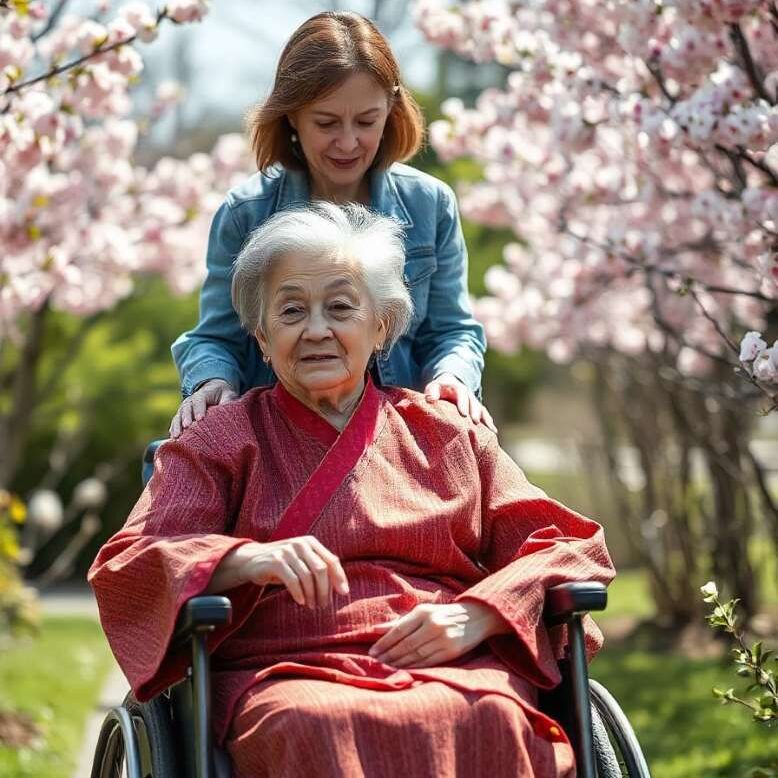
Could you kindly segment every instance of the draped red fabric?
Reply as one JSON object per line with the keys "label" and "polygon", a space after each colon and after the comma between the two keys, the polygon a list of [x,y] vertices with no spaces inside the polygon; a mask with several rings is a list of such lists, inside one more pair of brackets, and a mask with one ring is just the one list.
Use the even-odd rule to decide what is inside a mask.
{"label": "draped red fabric", "polygon": [[[535,709],[537,687],[549,688],[560,680],[556,661],[564,642],[563,629],[547,631],[541,620],[545,589],[563,581],[612,579],[613,570],[600,525],[558,504],[530,483],[485,427],[462,418],[450,402],[428,403],[421,394],[402,389],[379,390],[369,384],[357,411],[341,434],[279,387],[251,391],[235,403],[210,409],[205,419],[159,449],[153,477],[122,529],[103,546],[89,572],[108,642],[139,700],[148,699],[182,676],[187,657],[168,649],[179,608],[188,598],[204,591],[221,557],[243,542],[270,540],[291,501],[307,488],[316,499],[300,502],[305,527],[341,559],[349,581],[349,595],[336,595],[329,606],[312,610],[297,605],[284,587],[244,585],[230,592],[235,616],[231,627],[212,635],[214,722],[217,739],[228,746],[238,778],[260,776],[399,776],[523,776],[545,778],[574,775],[572,750],[556,723]],[[504,617],[513,630],[453,662],[429,669],[397,669],[370,658],[367,651],[380,635],[373,626],[409,612],[416,605],[471,599],[490,605]],[[587,645],[592,654],[601,644],[600,631],[587,619]]]}

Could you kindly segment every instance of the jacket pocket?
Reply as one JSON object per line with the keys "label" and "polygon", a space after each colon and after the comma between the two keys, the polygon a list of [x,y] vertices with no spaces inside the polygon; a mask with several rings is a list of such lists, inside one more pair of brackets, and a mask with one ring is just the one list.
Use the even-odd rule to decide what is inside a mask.
{"label": "jacket pocket", "polygon": [[414,313],[408,334],[413,335],[423,320],[428,316],[428,302],[431,279],[437,267],[436,258],[432,250],[428,249],[416,249],[408,252],[404,270],[404,276],[412,298],[414,307]]}

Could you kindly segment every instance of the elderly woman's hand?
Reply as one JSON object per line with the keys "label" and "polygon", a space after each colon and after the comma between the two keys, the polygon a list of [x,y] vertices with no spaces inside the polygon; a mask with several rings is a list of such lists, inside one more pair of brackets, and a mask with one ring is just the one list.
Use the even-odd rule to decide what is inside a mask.
{"label": "elderly woman's hand", "polygon": [[170,437],[174,439],[179,437],[185,428],[189,427],[193,423],[202,419],[205,415],[208,407],[215,405],[222,405],[237,399],[239,395],[228,382],[222,379],[211,379],[203,384],[193,393],[184,399],[172,420],[169,430]]}
{"label": "elderly woman's hand", "polygon": [[443,373],[428,384],[424,389],[427,400],[432,402],[442,399],[452,402],[456,405],[460,414],[464,417],[470,416],[474,423],[483,423],[496,434],[497,430],[489,411],[477,398],[473,392],[452,374]]}
{"label": "elderly woman's hand", "polygon": [[446,604],[426,604],[417,606],[403,617],[374,627],[379,630],[389,630],[373,646],[368,653],[379,661],[397,667],[430,667],[458,658],[491,636],[509,631],[508,625],[500,615],[490,607],[476,602],[461,602]]}
{"label": "elderly woman's hand", "polygon": [[249,582],[259,585],[278,584],[285,586],[295,601],[310,608],[327,605],[330,601],[334,590],[341,594],[348,594],[349,590],[347,579],[339,559],[314,536],[302,536],[266,543],[250,542],[240,546],[226,555],[215,570],[206,593],[219,593]]}

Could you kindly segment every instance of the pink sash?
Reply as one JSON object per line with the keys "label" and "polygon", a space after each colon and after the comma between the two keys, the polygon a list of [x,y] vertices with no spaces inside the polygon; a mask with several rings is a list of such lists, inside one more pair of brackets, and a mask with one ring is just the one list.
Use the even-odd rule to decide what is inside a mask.
{"label": "pink sash", "polygon": [[[376,439],[385,419],[385,413],[381,401],[381,395],[368,375],[362,398],[346,426],[332,444],[322,460],[284,511],[270,538],[270,542],[307,534],[336,491]],[[280,385],[277,391],[286,392]],[[288,398],[298,402],[287,393]],[[284,404],[289,405],[288,399]]]}

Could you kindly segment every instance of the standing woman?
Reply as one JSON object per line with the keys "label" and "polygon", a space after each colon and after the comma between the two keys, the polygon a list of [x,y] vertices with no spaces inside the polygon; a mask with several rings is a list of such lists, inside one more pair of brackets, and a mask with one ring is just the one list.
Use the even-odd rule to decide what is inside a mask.
{"label": "standing woman", "polygon": [[208,406],[227,403],[252,387],[276,381],[268,357],[263,358],[254,338],[242,328],[231,302],[231,266],[249,235],[271,215],[289,206],[324,200],[337,203],[358,202],[399,221],[405,232],[405,275],[415,310],[409,332],[386,353],[378,352],[372,370],[376,383],[423,390],[429,400],[444,399],[455,403],[461,414],[493,427],[491,416],[478,400],[485,347],[483,331],[470,310],[467,286],[467,257],[454,194],[445,183],[401,163],[416,154],[423,140],[424,122],[418,105],[400,80],[399,67],[388,43],[372,22],[353,12],[326,12],[311,17],[294,33],[281,54],[272,94],[249,116],[249,130],[259,172],[229,192],[212,223],[207,256],[207,276],[201,293],[199,321],[194,329],[181,335],[172,346],[185,397],[170,426],[172,438],[203,416]]}

